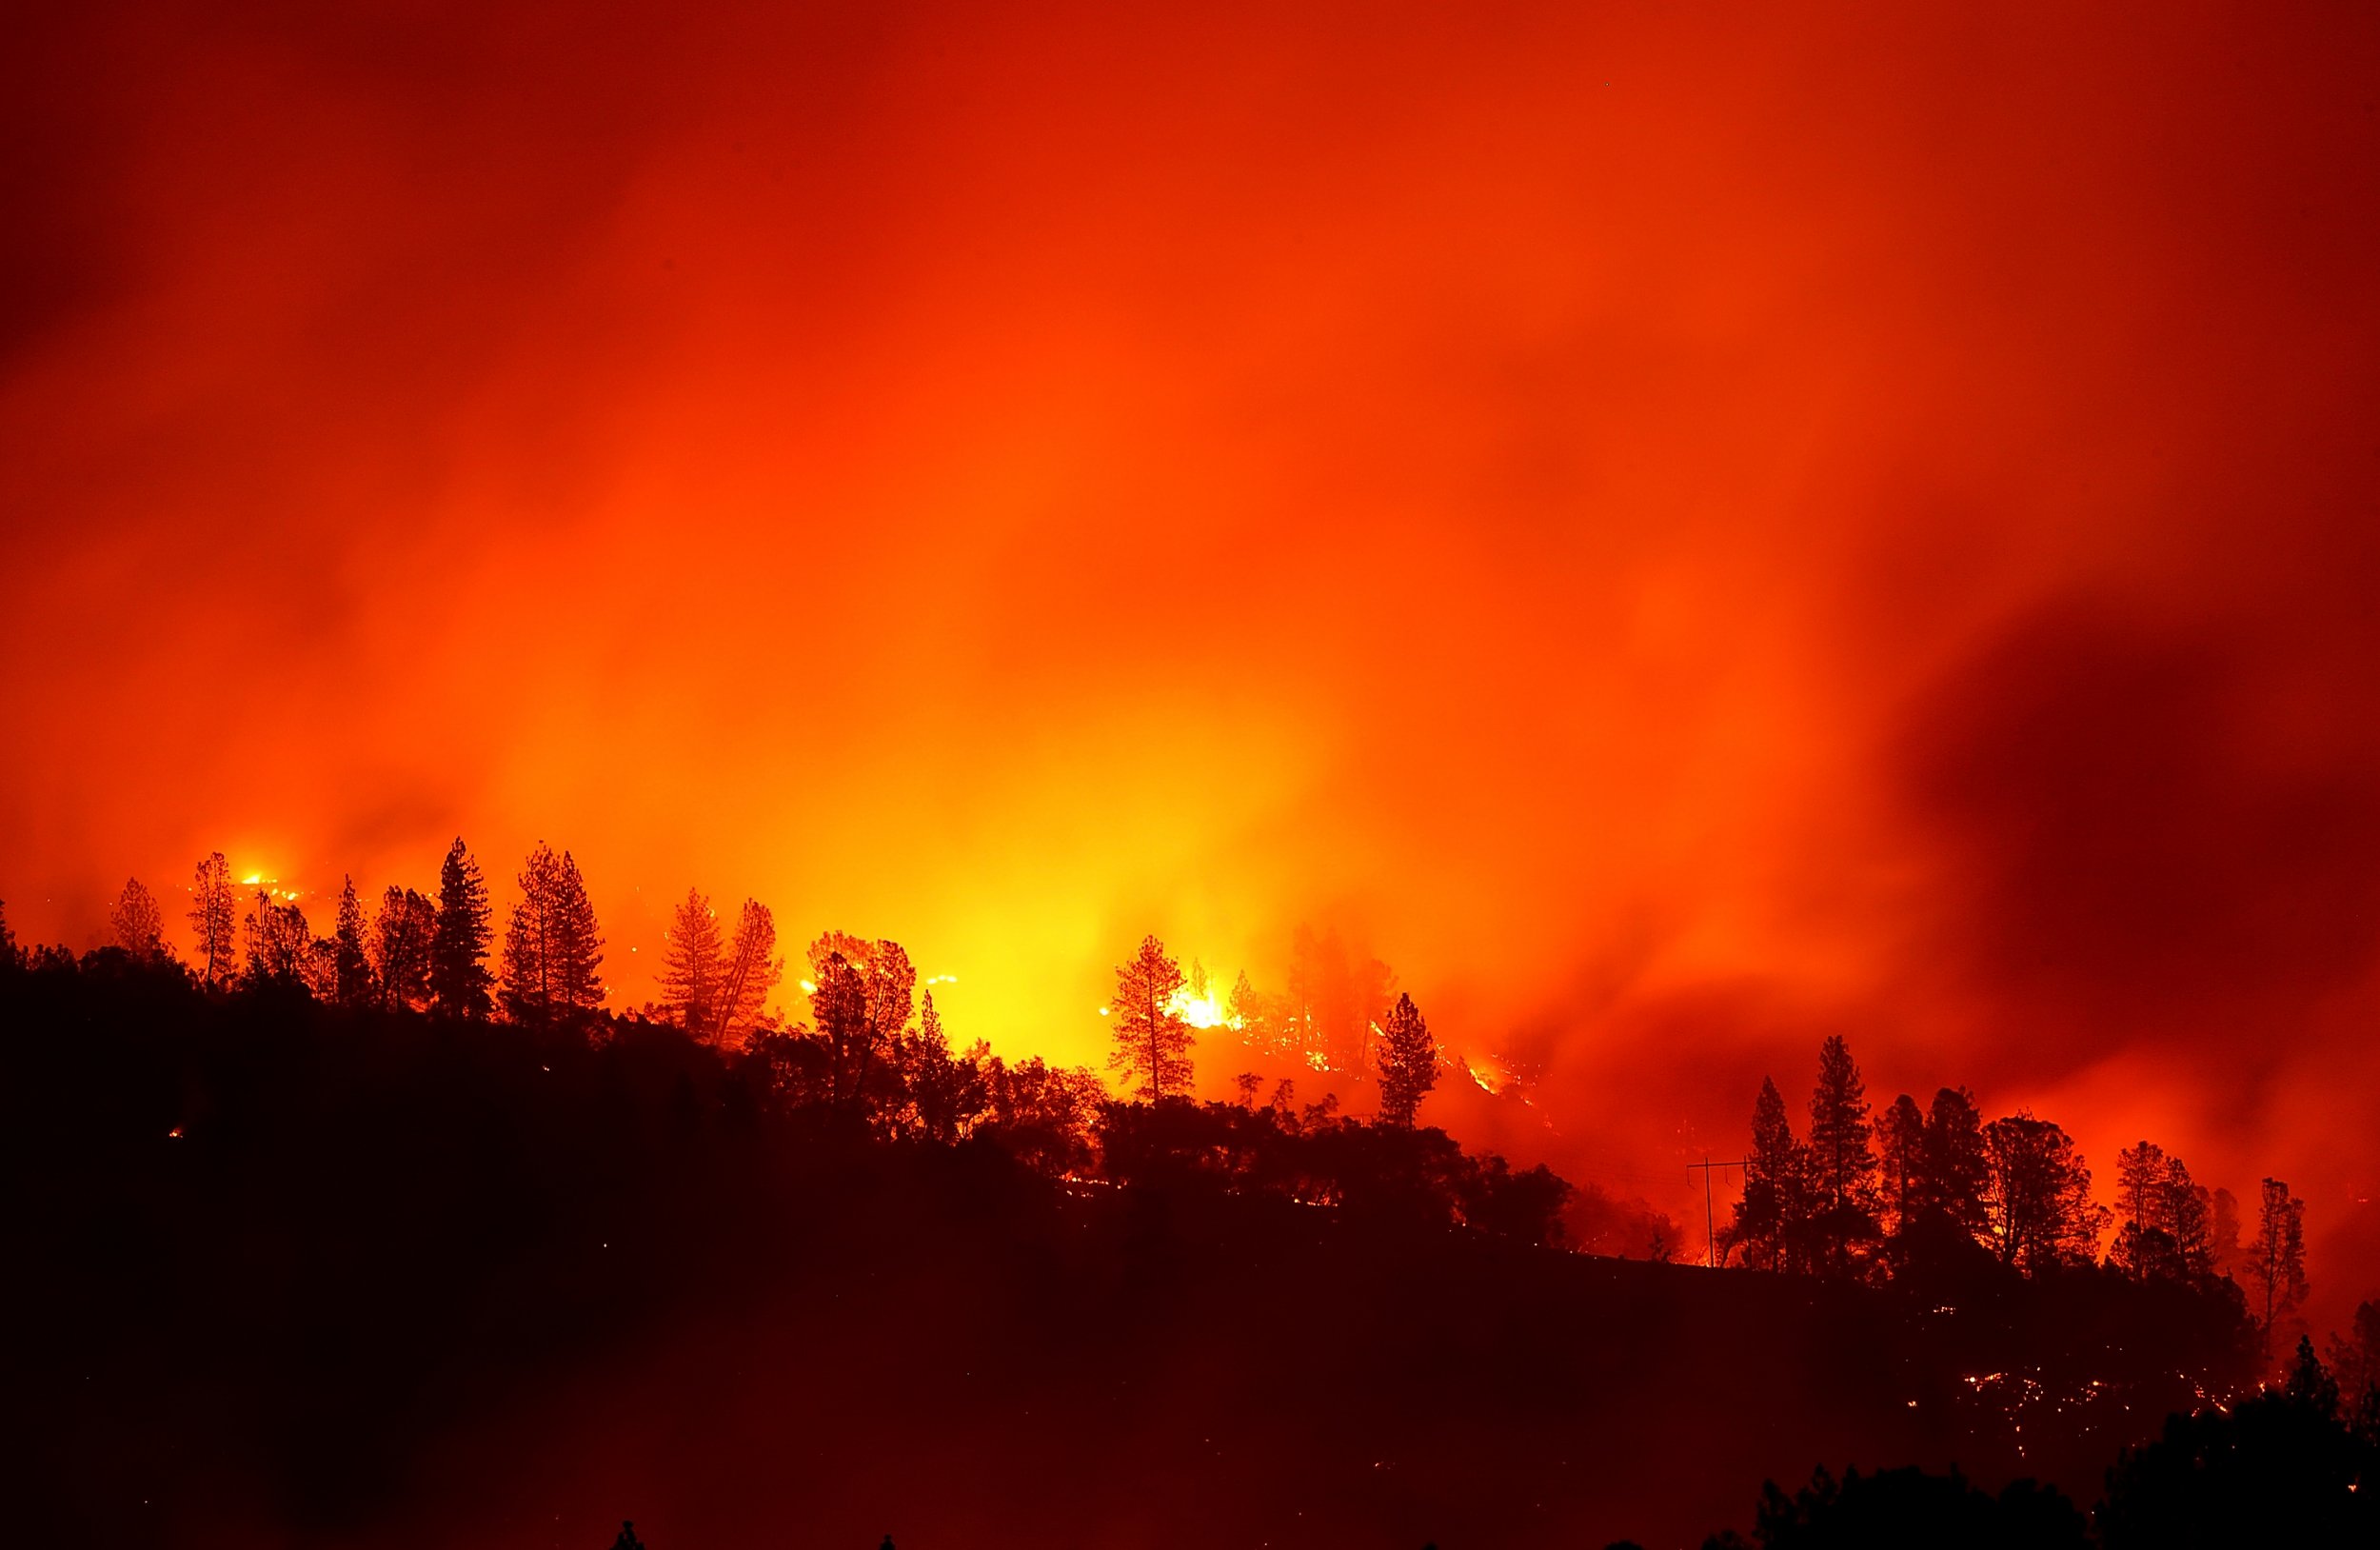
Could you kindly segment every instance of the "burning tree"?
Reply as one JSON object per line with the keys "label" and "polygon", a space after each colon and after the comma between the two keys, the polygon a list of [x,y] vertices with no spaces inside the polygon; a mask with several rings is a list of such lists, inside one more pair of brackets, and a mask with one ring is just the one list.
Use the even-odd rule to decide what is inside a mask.
{"label": "burning tree", "polygon": [[1134,1094],[1153,1103],[1161,1102],[1168,1090],[1186,1095],[1193,1074],[1190,1052],[1196,1041],[1189,1023],[1170,1004],[1186,984],[1178,962],[1166,956],[1161,943],[1152,935],[1145,937],[1133,961],[1118,968],[1118,985],[1113,1001],[1115,1047],[1107,1064],[1132,1083]]}

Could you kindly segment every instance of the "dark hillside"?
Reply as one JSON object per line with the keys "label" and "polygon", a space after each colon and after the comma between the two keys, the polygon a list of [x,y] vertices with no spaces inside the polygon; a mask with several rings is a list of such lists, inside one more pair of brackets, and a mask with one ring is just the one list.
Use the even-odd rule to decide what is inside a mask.
{"label": "dark hillside", "polygon": [[950,1146],[879,1139],[846,1116],[772,1104],[743,1068],[663,1027],[620,1021],[582,1034],[330,1010],[299,996],[210,998],[98,954],[80,970],[54,964],[0,987],[0,1122],[19,1301],[10,1446],[31,1464],[19,1524],[56,1543],[597,1545],[627,1516],[654,1547],[871,1543],[891,1528],[903,1545],[1681,1543],[1745,1516],[1761,1479],[1805,1480],[1813,1465],[1961,1464],[1980,1484],[2038,1473],[2088,1503],[2119,1446],[2243,1367],[2229,1310],[2093,1271],[2027,1282],[1972,1262],[1878,1290],[1794,1278],[1606,1260],[1227,1189],[1196,1172],[1136,1184],[1044,1176],[990,1139]]}

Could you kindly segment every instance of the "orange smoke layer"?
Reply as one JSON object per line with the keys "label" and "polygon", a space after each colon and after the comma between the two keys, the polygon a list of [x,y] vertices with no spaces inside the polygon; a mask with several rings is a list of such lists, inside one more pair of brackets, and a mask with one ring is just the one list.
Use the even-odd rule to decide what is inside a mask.
{"label": "orange smoke layer", "polygon": [[1336,924],[1391,961],[1448,1039],[1538,1068],[1547,1131],[1490,1137],[1687,1209],[1683,1158],[1735,1145],[1760,1071],[1799,1085],[1823,1031],[1849,1030],[1879,1093],[1955,1080],[2065,1120],[2098,1162],[2148,1132],[2244,1194],[2273,1170],[2306,1194],[2336,1264],[2373,1280],[2375,947],[2380,945],[2380,628],[2373,622],[2379,129],[2373,24],[2349,11],[1944,18],[1887,8],[1783,19],[1362,9],[1041,7],[1029,16],[865,8],[481,8],[427,20],[255,7],[121,26],[91,10],[38,27],[8,63],[0,276],[0,891],[21,934],[88,944],[128,870],[171,897],[205,850],[311,890],[429,882],[446,838],[466,834],[502,885],[539,838],[576,852],[611,934],[615,1000],[643,1001],[668,904],[688,885],[772,904],[788,942],[831,924],[908,943],[958,1037],[1090,1060],[1111,968],[1142,932],[1277,984],[1294,923]]}

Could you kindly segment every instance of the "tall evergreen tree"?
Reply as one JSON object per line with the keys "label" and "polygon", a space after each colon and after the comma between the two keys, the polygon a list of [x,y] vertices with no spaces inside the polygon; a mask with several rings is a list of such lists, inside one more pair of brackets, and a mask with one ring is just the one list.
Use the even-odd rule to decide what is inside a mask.
{"label": "tall evergreen tree", "polygon": [[1184,984],[1179,963],[1165,954],[1162,944],[1152,935],[1145,937],[1133,960],[1117,970],[1117,989],[1112,1001],[1114,1047],[1107,1065],[1126,1079],[1134,1094],[1157,1104],[1169,1093],[1186,1097],[1193,1075],[1191,1054],[1196,1039],[1187,1022],[1171,1007],[1172,999]]}
{"label": "tall evergreen tree", "polygon": [[605,990],[599,977],[603,941],[580,874],[568,851],[558,855],[542,841],[530,854],[518,880],[523,894],[509,917],[502,961],[503,995],[508,1016],[531,1024],[571,1020],[592,1012],[603,1001]]}
{"label": "tall evergreen tree", "polygon": [[1872,1143],[1873,1130],[1862,1079],[1842,1037],[1831,1035],[1822,1044],[1819,1076],[1810,1103],[1811,1127],[1806,1151],[1809,1161],[1814,1223],[1825,1267],[1838,1272],[1848,1269],[1858,1247],[1877,1236],[1877,1165]]}
{"label": "tall evergreen tree", "polygon": [[391,885],[386,889],[374,923],[371,940],[372,966],[383,1006],[395,1010],[417,1010],[428,1005],[431,996],[431,967],[438,912],[433,903],[419,892]]}
{"label": "tall evergreen tree", "polygon": [[1773,1080],[1764,1078],[1755,1107],[1751,1151],[1745,1165],[1745,1189],[1722,1242],[1729,1252],[1740,1248],[1747,1263],[1756,1269],[1792,1272],[1809,1269],[1810,1183],[1807,1153],[1793,1134],[1786,1105]]}
{"label": "tall evergreen tree", "polygon": [[441,866],[438,904],[430,956],[429,981],[437,1010],[449,1016],[485,1021],[493,1012],[493,978],[486,964],[493,934],[490,895],[479,865],[459,836],[452,844]]}
{"label": "tall evergreen tree", "polygon": [[2299,1307],[2311,1290],[2305,1268],[2303,1231],[2304,1201],[2291,1195],[2287,1183],[2269,1178],[2262,1181],[2256,1236],[2250,1248],[2248,1275],[2258,1290],[2261,1311],[2258,1323],[2269,1354],[2277,1321]]}
{"label": "tall evergreen tree", "polygon": [[677,907],[664,936],[664,966],[658,982],[663,994],[662,1007],[691,1038],[712,1039],[720,1030],[726,951],[716,917],[707,899],[691,887],[685,899]]}
{"label": "tall evergreen tree", "polygon": [[2207,1187],[2194,1182],[2181,1159],[2170,1158],[2162,1191],[2165,1197],[2164,1215],[2172,1242],[2177,1271],[2185,1279],[2206,1279],[2214,1274],[2211,1196]]}
{"label": "tall evergreen tree", "polygon": [[588,1015],[599,1009],[608,993],[602,976],[605,941],[582,874],[571,853],[565,850],[562,857],[562,933],[560,939],[564,1010],[573,1017]]}
{"label": "tall evergreen tree", "polygon": [[345,878],[337,913],[332,957],[334,999],[340,1005],[352,1008],[372,1004],[378,998],[367,944],[367,924],[351,874]]}
{"label": "tall evergreen tree", "polygon": [[113,943],[133,958],[144,963],[162,963],[171,959],[171,951],[164,940],[162,914],[152,894],[135,878],[129,878],[110,911],[109,924]]}
{"label": "tall evergreen tree", "polygon": [[13,971],[22,965],[22,957],[15,939],[6,918],[4,902],[0,902],[0,971]]}
{"label": "tall evergreen tree", "polygon": [[858,1103],[865,1065],[863,1053],[870,1038],[865,983],[859,969],[839,949],[814,944],[809,958],[812,973],[809,991],[813,1021],[818,1033],[827,1045],[829,1063],[828,1098],[837,1106]]}
{"label": "tall evergreen tree", "polygon": [[196,964],[201,982],[211,988],[228,984],[235,972],[234,933],[237,923],[237,907],[228,864],[222,852],[214,852],[197,864],[192,888],[192,901],[188,917],[194,932]]}
{"label": "tall evergreen tree", "polygon": [[2144,1140],[2119,1152],[2117,1162],[2117,1207],[2119,1222],[2146,1229],[2163,1229],[2167,1164],[2164,1150],[2153,1143]]}
{"label": "tall evergreen tree", "polygon": [[1420,1101],[1436,1084],[1438,1074],[1438,1046],[1410,994],[1401,994],[1387,1015],[1378,1048],[1381,1123],[1397,1128],[1411,1128]]}
{"label": "tall evergreen tree", "polygon": [[2139,1279],[2188,1280],[2211,1273],[2208,1192],[2192,1182],[2186,1165],[2152,1142],[2143,1141],[2119,1152],[2117,1169],[2118,1231],[2109,1256],[2111,1264]]}
{"label": "tall evergreen tree", "polygon": [[760,1026],[767,1012],[768,998],[781,980],[784,961],[776,954],[776,935],[771,912],[755,900],[745,900],[727,953],[721,998],[720,1042],[732,1043]]}
{"label": "tall evergreen tree", "polygon": [[1924,1165],[1918,1191],[1918,1210],[1946,1218],[1980,1242],[1991,1236],[1988,1204],[1990,1164],[1982,1119],[1972,1096],[1962,1087],[1939,1087],[1929,1107],[1925,1130]]}
{"label": "tall evergreen tree", "polygon": [[1898,1094],[1878,1125],[1880,1202],[1886,1228],[1896,1235],[1905,1230],[1919,1213],[1926,1170],[1925,1116],[1911,1094]]}
{"label": "tall evergreen tree", "polygon": [[1862,1079],[1842,1037],[1831,1035],[1822,1044],[1819,1076],[1810,1103],[1811,1126],[1808,1143],[1812,1182],[1820,1206],[1826,1209],[1865,1208],[1874,1200],[1875,1163],[1872,1143],[1872,1125]]}

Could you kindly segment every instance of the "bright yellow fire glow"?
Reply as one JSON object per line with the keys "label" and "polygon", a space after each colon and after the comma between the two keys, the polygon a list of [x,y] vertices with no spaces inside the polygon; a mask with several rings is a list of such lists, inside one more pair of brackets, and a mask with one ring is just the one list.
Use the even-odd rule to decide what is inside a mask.
{"label": "bright yellow fire glow", "polygon": [[1220,1026],[1240,1027],[1240,1023],[1226,1015],[1220,998],[1211,991],[1203,995],[1195,995],[1187,985],[1174,992],[1167,1002],[1167,1010],[1181,1017],[1194,1028],[1208,1029]]}

